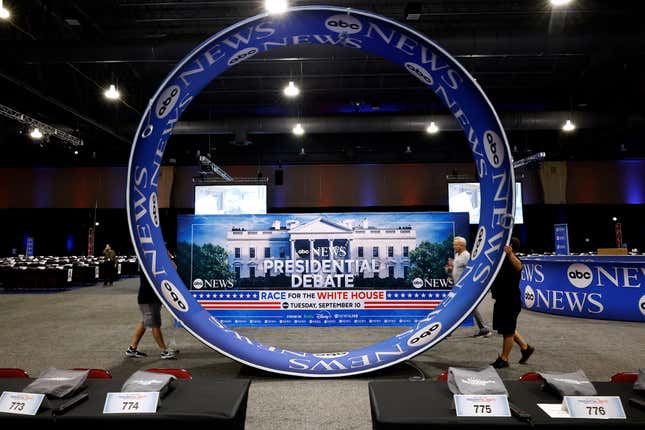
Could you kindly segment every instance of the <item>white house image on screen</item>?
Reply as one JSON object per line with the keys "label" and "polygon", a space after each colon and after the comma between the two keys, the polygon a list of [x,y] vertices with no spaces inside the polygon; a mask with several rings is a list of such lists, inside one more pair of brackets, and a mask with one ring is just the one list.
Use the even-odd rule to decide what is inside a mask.
{"label": "white house image on screen", "polygon": [[351,220],[343,221],[341,225],[324,218],[319,218],[303,224],[295,220],[287,220],[284,227],[279,220],[274,221],[271,228],[266,230],[249,230],[234,228],[227,233],[227,249],[230,265],[235,271],[237,278],[251,278],[278,275],[274,270],[263,272],[264,260],[316,259],[321,260],[335,259],[350,260],[366,260],[371,269],[375,259],[377,271],[367,271],[353,274],[357,277],[374,278],[406,278],[410,264],[409,254],[416,248],[416,231],[409,226],[402,226],[381,228],[369,225],[367,218],[355,226]]}

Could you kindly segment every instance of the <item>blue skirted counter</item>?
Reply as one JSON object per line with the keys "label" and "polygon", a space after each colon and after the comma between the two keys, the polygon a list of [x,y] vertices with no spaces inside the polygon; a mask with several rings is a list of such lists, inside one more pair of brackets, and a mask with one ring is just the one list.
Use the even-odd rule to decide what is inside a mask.
{"label": "blue skirted counter", "polygon": [[522,257],[523,266],[520,284],[523,306],[529,310],[554,314],[597,319],[645,322],[645,256],[532,256]]}

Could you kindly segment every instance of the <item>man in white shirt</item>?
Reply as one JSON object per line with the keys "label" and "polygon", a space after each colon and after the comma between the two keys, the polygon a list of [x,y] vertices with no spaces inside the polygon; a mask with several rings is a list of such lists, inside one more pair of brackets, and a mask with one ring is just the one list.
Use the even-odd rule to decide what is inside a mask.
{"label": "man in white shirt", "polygon": [[[465,238],[456,235],[453,242],[453,248],[455,252],[451,268],[450,264],[446,269],[451,276],[455,284],[458,281],[468,263],[470,256],[469,252],[466,250],[467,242]],[[476,308],[472,314],[479,329],[479,331],[472,337],[489,337],[493,334],[487,326],[478,310]]]}

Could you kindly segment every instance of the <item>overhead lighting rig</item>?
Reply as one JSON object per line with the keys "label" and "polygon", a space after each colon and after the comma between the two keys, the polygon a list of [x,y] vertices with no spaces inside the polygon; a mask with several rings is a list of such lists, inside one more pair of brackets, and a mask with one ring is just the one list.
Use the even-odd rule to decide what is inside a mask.
{"label": "overhead lighting rig", "polygon": [[224,181],[231,182],[235,179],[221,168],[215,164],[206,156],[200,154],[199,158],[200,168],[200,174],[204,175],[213,174],[213,173],[219,175]]}
{"label": "overhead lighting rig", "polygon": [[517,169],[526,165],[544,160],[546,157],[546,153],[544,152],[539,152],[533,155],[517,160],[513,161],[513,166],[516,170]]}
{"label": "overhead lighting rig", "polygon": [[51,137],[55,137],[74,146],[83,146],[83,140],[77,137],[37,120],[25,114],[19,112],[4,105],[0,104],[0,114],[4,116],[15,120],[23,124],[25,124],[34,130],[38,130],[38,134],[44,135]]}

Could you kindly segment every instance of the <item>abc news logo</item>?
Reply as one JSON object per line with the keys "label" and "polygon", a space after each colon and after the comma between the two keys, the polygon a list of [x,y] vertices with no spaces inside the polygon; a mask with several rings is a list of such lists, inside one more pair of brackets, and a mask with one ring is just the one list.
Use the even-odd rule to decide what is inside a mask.
{"label": "abc news logo", "polygon": [[535,291],[533,290],[531,286],[526,286],[524,292],[524,298],[525,306],[529,309],[533,307],[535,305],[536,297]]}
{"label": "abc news logo", "polygon": [[411,62],[406,62],[404,66],[410,73],[424,84],[429,86],[433,85],[433,79],[431,74],[423,67],[415,63]]}
{"label": "abc news logo", "polygon": [[237,52],[229,59],[227,65],[231,66],[241,62],[253,56],[259,52],[259,49],[254,47],[250,47]]}
{"label": "abc news logo", "polygon": [[325,21],[325,25],[328,30],[338,33],[354,34],[359,32],[362,30],[362,26],[361,22],[357,19],[353,17],[346,14],[338,14],[330,17]]}
{"label": "abc news logo", "polygon": [[194,289],[199,290],[203,288],[210,289],[233,288],[234,284],[233,280],[225,279],[221,279],[203,280],[199,278],[194,279],[192,284]]}
{"label": "abc news logo", "polygon": [[476,260],[480,254],[484,246],[486,238],[486,230],[483,226],[479,228],[471,255],[471,260]]}
{"label": "abc news logo", "polygon": [[493,167],[498,168],[502,165],[505,157],[504,144],[502,140],[498,134],[491,130],[489,130],[484,133],[485,149],[486,154],[489,161]]}
{"label": "abc news logo", "polygon": [[429,343],[438,336],[441,331],[442,326],[440,322],[435,322],[423,328],[417,332],[412,335],[407,341],[407,345],[411,347],[419,347],[425,345]]}
{"label": "abc news logo", "polygon": [[590,268],[586,264],[580,263],[574,263],[569,266],[567,270],[567,277],[569,281],[574,287],[582,289],[588,287],[591,283],[593,279],[593,274]]}

